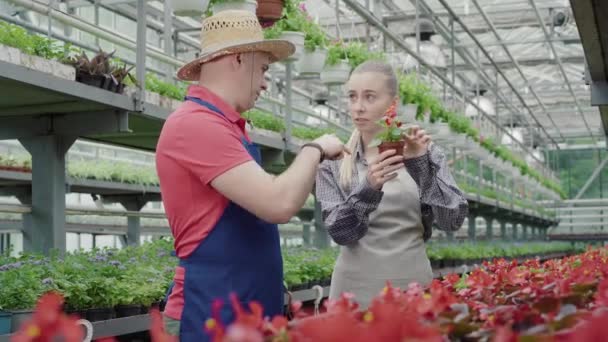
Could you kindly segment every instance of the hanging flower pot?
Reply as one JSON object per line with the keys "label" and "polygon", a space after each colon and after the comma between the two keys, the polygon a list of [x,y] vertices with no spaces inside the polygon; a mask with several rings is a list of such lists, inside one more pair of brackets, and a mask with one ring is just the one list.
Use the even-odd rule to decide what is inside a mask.
{"label": "hanging flower pot", "polygon": [[173,13],[177,16],[200,16],[204,14],[207,10],[209,4],[209,0],[172,0]]}
{"label": "hanging flower pot", "polygon": [[318,48],[312,51],[305,50],[298,62],[297,68],[300,75],[317,74],[321,73],[326,60],[327,54],[327,50]]}
{"label": "hanging flower pot", "polygon": [[220,13],[218,12],[229,10],[241,10],[248,11],[255,14],[258,4],[255,0],[227,0],[221,1],[215,3],[211,6],[211,10],[213,14]]}
{"label": "hanging flower pot", "polygon": [[344,60],[340,60],[337,64],[329,66],[330,65],[326,65],[320,75],[321,82],[327,85],[344,84],[348,79],[351,71],[351,67],[349,63]]}
{"label": "hanging flower pot", "polygon": [[257,2],[258,4],[256,14],[260,22],[269,24],[273,23],[281,18],[283,10],[284,4],[283,0],[258,0]]}
{"label": "hanging flower pot", "polygon": [[295,51],[293,55],[287,60],[294,61],[300,58],[304,50],[304,39],[305,35],[303,32],[293,31],[283,31],[279,38],[279,39],[288,41],[295,45]]}

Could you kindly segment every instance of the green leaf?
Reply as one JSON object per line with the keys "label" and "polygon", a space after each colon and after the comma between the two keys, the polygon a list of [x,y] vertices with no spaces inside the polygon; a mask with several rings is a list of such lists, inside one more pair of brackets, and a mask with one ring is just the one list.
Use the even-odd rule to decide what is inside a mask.
{"label": "green leaf", "polygon": [[370,147],[377,147],[383,142],[380,139],[376,138],[374,139],[373,139],[371,143],[367,146]]}

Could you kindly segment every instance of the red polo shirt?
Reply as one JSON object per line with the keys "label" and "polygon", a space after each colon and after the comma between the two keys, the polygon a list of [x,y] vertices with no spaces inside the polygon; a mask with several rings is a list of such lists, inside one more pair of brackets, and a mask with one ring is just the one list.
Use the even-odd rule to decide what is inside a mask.
{"label": "red polo shirt", "polygon": [[245,120],[229,105],[218,96],[202,86],[190,86],[187,92],[188,96],[196,97],[215,105],[225,115],[222,116],[192,101],[186,101],[174,112],[170,115],[164,124],[159,139],[156,152],[156,167],[159,178],[164,208],[175,240],[175,249],[178,256],[183,258],[191,254],[203,239],[208,235],[219,219],[228,204],[229,200],[209,185],[213,179],[230,169],[253,159],[242,144],[242,137],[249,139],[245,131]]}

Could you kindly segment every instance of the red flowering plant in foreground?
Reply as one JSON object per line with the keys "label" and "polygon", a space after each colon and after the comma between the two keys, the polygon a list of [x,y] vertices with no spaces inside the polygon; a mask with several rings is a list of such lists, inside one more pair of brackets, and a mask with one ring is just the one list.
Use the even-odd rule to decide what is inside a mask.
{"label": "red flowering plant in foreground", "polygon": [[53,341],[60,337],[66,342],[81,342],[84,337],[84,332],[77,322],[78,318],[75,316],[67,316],[62,312],[62,308],[64,301],[62,296],[54,292],[49,292],[40,297],[36,306],[35,310],[30,319],[23,323],[19,330],[11,337],[11,341],[16,342],[40,342]]}
{"label": "red flowering plant in foreground", "polygon": [[[584,254],[542,263],[534,259],[520,264],[514,261],[496,260],[492,262],[484,262],[483,266],[463,275],[450,274],[441,280],[434,280],[425,289],[416,283],[403,290],[387,285],[365,311],[359,308],[352,295],[345,293],[337,300],[324,302],[326,313],[308,317],[300,311],[301,303],[294,303],[295,319],[290,322],[282,316],[266,318],[260,303],[250,302],[247,309],[243,308],[235,296],[231,296],[231,306],[235,313],[235,321],[225,327],[219,318],[222,302],[213,303],[213,317],[202,326],[212,337],[214,342],[240,342],[367,341],[452,341],[471,340],[502,342],[521,341],[592,341],[605,339],[608,331],[608,249],[590,249]],[[59,333],[64,334],[66,341],[75,341],[82,337],[75,319],[60,313],[61,299],[56,295],[49,295],[42,298],[32,321],[25,324],[15,338],[16,341],[51,341],[51,337]],[[152,335],[154,341],[174,341],[162,331],[161,315],[156,311],[152,313]]]}

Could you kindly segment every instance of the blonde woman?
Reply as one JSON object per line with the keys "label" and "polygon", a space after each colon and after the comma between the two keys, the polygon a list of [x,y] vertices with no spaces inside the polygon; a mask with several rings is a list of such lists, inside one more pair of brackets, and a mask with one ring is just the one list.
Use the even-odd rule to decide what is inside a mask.
{"label": "blonde woman", "polygon": [[468,203],[452,177],[439,147],[431,143],[430,136],[417,126],[413,127],[409,135],[404,137],[406,144],[403,155],[396,155],[394,150],[378,154],[378,147],[368,147],[375,136],[382,128],[376,124],[390,106],[399,102],[397,94],[398,84],[396,76],[390,65],[377,61],[368,61],[357,67],[353,72],[347,84],[350,112],[355,129],[347,145],[353,153],[340,161],[325,161],[319,168],[316,181],[316,196],[322,208],[324,222],[331,238],[342,247],[333,272],[329,299],[336,299],[344,292],[351,292],[363,308],[368,306],[372,298],[381,291],[387,280],[404,289],[413,281],[426,286],[432,279],[432,273],[424,242],[430,238],[433,222],[442,230],[451,231],[459,229],[468,213]]}

